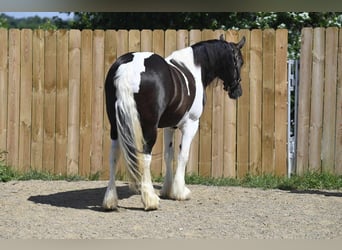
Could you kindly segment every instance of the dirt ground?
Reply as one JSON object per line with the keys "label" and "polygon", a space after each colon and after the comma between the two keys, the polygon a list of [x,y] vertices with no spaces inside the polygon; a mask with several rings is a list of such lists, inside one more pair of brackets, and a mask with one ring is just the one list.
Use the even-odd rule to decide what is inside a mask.
{"label": "dirt ground", "polygon": [[[119,206],[118,211],[106,212],[102,210],[101,205],[107,183],[106,181],[82,181],[78,182],[56,181],[13,181],[5,183],[0,183],[0,239],[162,239],[302,239],[342,239],[342,191],[291,191],[251,189],[238,187],[219,187],[195,185],[188,186],[192,192],[192,199],[187,201],[160,200],[160,210],[145,212],[138,194],[131,192],[126,182],[118,182]],[[155,187],[158,193],[162,184],[156,183]]]}

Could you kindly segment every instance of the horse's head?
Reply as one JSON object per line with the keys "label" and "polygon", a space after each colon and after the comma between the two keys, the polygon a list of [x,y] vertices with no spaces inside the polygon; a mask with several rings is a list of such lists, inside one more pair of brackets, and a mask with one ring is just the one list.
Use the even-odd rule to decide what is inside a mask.
{"label": "horse's head", "polygon": [[[241,80],[240,74],[241,68],[243,64],[243,58],[241,53],[241,49],[246,41],[244,36],[238,43],[234,43],[230,42],[227,47],[228,49],[228,55],[223,56],[225,59],[223,63],[223,70],[221,73],[222,75],[218,76],[224,81],[224,89],[228,92],[229,98],[236,99],[242,95]],[[222,35],[219,40],[224,40]]]}

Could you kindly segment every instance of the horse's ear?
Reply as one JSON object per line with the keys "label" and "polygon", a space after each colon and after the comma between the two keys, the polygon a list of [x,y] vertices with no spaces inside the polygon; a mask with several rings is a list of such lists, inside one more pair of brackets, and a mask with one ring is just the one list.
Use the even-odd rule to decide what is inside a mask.
{"label": "horse's ear", "polygon": [[225,41],[224,36],[222,33],[219,38],[219,40],[224,41]]}
{"label": "horse's ear", "polygon": [[237,45],[238,49],[241,49],[245,43],[246,39],[244,35],[240,41],[239,41]]}

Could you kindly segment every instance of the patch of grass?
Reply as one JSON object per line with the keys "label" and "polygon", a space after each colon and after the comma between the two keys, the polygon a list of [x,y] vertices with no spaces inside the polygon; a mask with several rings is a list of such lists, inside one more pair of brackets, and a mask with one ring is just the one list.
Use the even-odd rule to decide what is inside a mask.
{"label": "patch of grass", "polygon": [[[222,178],[204,177],[196,175],[188,175],[184,178],[187,184],[192,184],[214,186],[239,186],[253,188],[271,189],[294,190],[310,190],[317,189],[315,190],[324,189],[330,190],[334,189],[337,190],[342,189],[342,175],[339,176],[328,173],[323,173],[309,172],[301,176],[294,175],[290,178],[284,177],[279,177],[272,175],[258,175],[260,176],[246,175],[243,179],[227,178]],[[62,180],[71,181],[89,180],[91,181],[100,179],[100,172],[90,175],[86,178],[78,175],[58,175],[39,171],[32,169],[22,174],[3,164],[3,161],[0,160],[0,182],[7,182],[13,180],[18,180],[22,181],[29,180]],[[163,182],[163,177],[160,176],[152,179],[155,182]],[[118,176],[117,177],[118,180],[123,179]]]}
{"label": "patch of grass", "polygon": [[210,185],[215,186],[239,186],[253,188],[271,189],[294,190],[326,189],[329,190],[335,189],[336,190],[342,189],[342,176],[339,176],[328,173],[313,173],[309,172],[301,176],[294,175],[290,178],[284,177],[280,177],[268,174],[256,176],[250,175],[246,175],[243,179],[227,178],[223,178],[203,177],[195,175],[186,176],[186,183],[189,184]]}
{"label": "patch of grass", "polygon": [[6,182],[14,180],[22,181],[31,180],[47,180],[45,181],[59,180],[74,181],[89,180],[93,181],[94,180],[98,180],[100,176],[99,172],[92,174],[88,177],[83,177],[79,175],[61,175],[44,172],[31,169],[25,173],[20,173],[12,169],[12,168],[0,163],[0,182]]}

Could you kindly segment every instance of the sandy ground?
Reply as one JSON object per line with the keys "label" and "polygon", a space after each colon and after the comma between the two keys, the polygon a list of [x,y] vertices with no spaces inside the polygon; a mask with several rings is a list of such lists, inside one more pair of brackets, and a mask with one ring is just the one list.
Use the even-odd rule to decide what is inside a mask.
{"label": "sandy ground", "polygon": [[[131,192],[126,182],[118,182],[119,206],[118,211],[106,212],[102,210],[101,205],[107,183],[106,181],[83,181],[77,182],[55,181],[12,181],[5,183],[0,183],[0,239],[140,239],[144,238],[155,239],[293,239],[342,239],[342,191],[311,191],[295,192],[276,190],[249,189],[238,187],[216,187],[196,185],[188,185],[192,193],[192,199],[187,201],[160,200],[160,210],[145,212],[138,194]],[[162,184],[156,183],[155,188],[158,193]]]}

